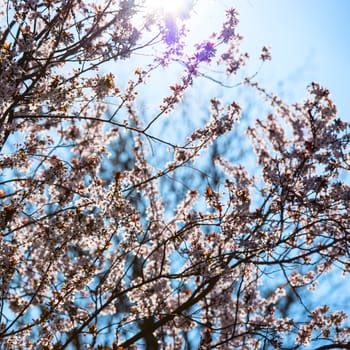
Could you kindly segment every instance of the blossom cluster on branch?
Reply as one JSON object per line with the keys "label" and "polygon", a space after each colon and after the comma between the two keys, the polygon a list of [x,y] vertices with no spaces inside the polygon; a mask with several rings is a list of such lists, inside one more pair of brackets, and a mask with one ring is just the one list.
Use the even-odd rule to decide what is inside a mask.
{"label": "blossom cluster on branch", "polygon": [[[229,134],[239,121],[243,108],[234,100],[226,103],[213,96],[208,102],[210,115],[206,124],[189,131],[183,144],[175,144],[155,133],[153,126],[161,123],[162,118],[170,118],[198,77],[203,67],[219,65],[227,75],[234,76],[249,57],[238,48],[242,37],[237,33],[238,15],[234,9],[227,10],[225,20],[218,32],[194,46],[193,51],[185,50],[186,18],[170,18],[160,12],[149,14],[141,2],[129,0],[86,1],[82,0],[1,0],[2,18],[0,26],[0,349],[114,349],[184,349],[187,344],[199,349],[300,349],[312,343],[313,348],[350,348],[347,310],[334,310],[328,305],[308,306],[311,293],[315,293],[323,276],[331,272],[350,278],[350,187],[346,177],[350,170],[350,136],[348,123],[339,119],[329,91],[316,83],[310,83],[305,101],[290,105],[249,78],[244,83],[260,94],[271,111],[247,129],[256,155],[258,175],[254,176],[241,164],[234,163],[222,155],[215,158],[215,165],[222,173],[219,186],[208,184],[203,192],[186,182],[187,194],[172,208],[160,186],[161,180],[188,166],[193,166],[220,136]],[[156,70],[165,69],[174,62],[183,67],[183,73],[170,88],[154,116],[146,120],[138,108],[139,88],[145,85]],[[128,132],[133,142],[133,163],[126,169],[111,173],[107,182],[100,170],[112,142],[118,142],[124,132]],[[134,54],[155,48],[159,49],[154,59],[142,68],[136,66],[126,86],[119,84],[118,76],[105,70],[113,63],[129,65]],[[152,165],[153,144],[167,147],[172,159],[156,166]],[[297,312],[289,312],[284,305],[293,298]],[[270,60],[269,48],[263,47],[261,60]]]}

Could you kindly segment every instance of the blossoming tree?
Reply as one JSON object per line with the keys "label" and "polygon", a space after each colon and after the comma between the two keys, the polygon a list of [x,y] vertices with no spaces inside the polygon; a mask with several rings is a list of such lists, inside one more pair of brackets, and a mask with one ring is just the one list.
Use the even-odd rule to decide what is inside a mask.
{"label": "blossoming tree", "polygon": [[[350,267],[350,188],[345,175],[350,171],[349,124],[339,119],[328,90],[315,83],[309,85],[307,99],[290,106],[248,77],[244,83],[259,93],[269,106],[269,112],[247,130],[254,147],[259,175],[254,177],[241,165],[219,156],[213,160],[221,173],[218,187],[208,182],[204,192],[186,182],[187,194],[173,207],[166,204],[166,194],[158,187],[161,180],[196,163],[215,140],[235,128],[242,111],[238,101],[223,102],[213,96],[210,100],[210,117],[206,124],[190,131],[183,143],[173,143],[154,130],[164,116],[170,119],[206,65],[219,64],[229,76],[236,74],[247,58],[239,49],[240,36],[236,31],[238,17],[235,9],[228,9],[222,27],[207,40],[197,44],[192,51],[185,45],[186,16],[172,17],[161,12],[148,12],[141,2],[130,0],[89,2],[84,0],[2,0],[0,42],[0,149],[0,231],[0,349],[271,349],[300,349],[309,344],[315,349],[350,348],[350,330],[347,326],[347,310],[333,310],[328,303],[310,306],[309,302],[326,273],[339,274],[348,279]],[[158,69],[165,69],[173,64],[181,67],[183,73],[164,95],[157,112],[147,120],[138,109],[139,91]],[[132,138],[133,163],[122,171],[114,172],[108,181],[101,177],[101,163],[108,155],[108,144],[119,141],[126,130]],[[130,69],[135,54],[157,48],[154,58],[142,67],[132,67],[129,82],[123,87],[111,72],[103,73],[115,63]],[[167,147],[169,158],[154,166],[152,148]],[[282,308],[291,297],[299,312]],[[268,50],[263,48],[261,60],[270,59]],[[134,197],[143,200],[143,208]]]}

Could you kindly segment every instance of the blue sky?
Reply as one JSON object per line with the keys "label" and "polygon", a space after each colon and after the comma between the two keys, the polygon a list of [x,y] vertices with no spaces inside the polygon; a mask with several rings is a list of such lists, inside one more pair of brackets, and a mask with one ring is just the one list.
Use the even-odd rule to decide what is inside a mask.
{"label": "blue sky", "polygon": [[[272,61],[266,62],[255,79],[270,91],[281,95],[289,102],[299,101],[306,97],[306,86],[315,81],[328,88],[334,101],[338,108],[340,118],[350,122],[350,0],[196,0],[197,4],[187,25],[189,30],[189,42],[200,42],[208,38],[212,32],[220,29],[224,17],[225,9],[232,7],[236,8],[240,15],[240,23],[237,31],[244,36],[242,50],[248,52],[251,58],[245,70],[245,75],[251,76],[257,71],[260,65],[259,57],[263,46],[271,46]],[[180,79],[181,73],[172,66],[154,73],[152,81],[155,85],[149,82],[143,92],[145,107],[152,113],[156,113],[166,90]],[[193,93],[196,103],[203,107],[207,96],[217,94],[221,97],[234,95],[238,103],[242,102],[236,92],[220,90],[220,86],[216,85],[211,82],[198,79],[200,89],[205,85],[205,90],[201,90],[200,94]],[[123,61],[116,71],[116,76],[127,80],[130,76],[126,69]],[[228,85],[240,82],[240,78],[236,77],[228,81]],[[134,62],[142,61],[142,56],[136,56]],[[131,63],[130,70],[134,69]]]}
{"label": "blue sky", "polygon": [[252,59],[248,69],[253,72],[259,64],[253,59],[259,56],[261,47],[265,45],[271,46],[272,56],[272,61],[265,65],[259,74],[258,80],[275,91],[280,90],[291,101],[305,97],[305,87],[312,81],[316,81],[327,87],[330,91],[339,111],[339,117],[350,121],[350,94],[349,90],[350,80],[350,1],[346,0],[225,0],[207,1],[208,5],[204,5],[205,1],[199,0],[200,8],[197,9],[198,25],[205,23],[204,17],[208,16],[207,22],[213,23],[220,20],[221,14],[226,6],[235,7],[240,14],[239,32],[245,37],[242,47],[251,54]]}

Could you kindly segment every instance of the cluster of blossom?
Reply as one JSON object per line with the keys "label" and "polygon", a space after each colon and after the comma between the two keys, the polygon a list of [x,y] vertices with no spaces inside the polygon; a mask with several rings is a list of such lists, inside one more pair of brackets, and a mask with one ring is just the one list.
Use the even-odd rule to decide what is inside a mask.
{"label": "cluster of blossom", "polygon": [[174,161],[168,166],[171,168],[187,162],[190,160],[193,161],[219,137],[224,134],[229,132],[239,120],[240,107],[235,101],[223,107],[219,99],[212,99],[210,107],[211,112],[210,115],[210,119],[206,125],[193,131],[186,141],[185,147],[177,148],[174,153]]}
{"label": "cluster of blossom", "polygon": [[[342,329],[341,327],[344,322],[347,318],[347,316],[344,311],[339,311],[328,314],[329,308],[326,304],[317,308],[311,312],[310,316],[311,320],[306,324],[300,327],[296,340],[296,344],[310,345],[313,337],[327,338],[334,337],[334,346],[336,347],[343,348],[342,344],[347,344],[346,339],[349,337],[350,331],[349,329]],[[333,327],[336,330],[332,330]],[[336,334],[332,334],[333,331]]]}
{"label": "cluster of blossom", "polygon": [[[197,348],[248,349],[269,346],[277,349],[287,345],[287,340],[301,345],[326,343],[348,348],[349,330],[345,325],[346,311],[332,311],[328,306],[308,307],[308,293],[317,291],[319,277],[336,266],[342,266],[345,276],[349,273],[350,186],[339,176],[350,171],[349,146],[350,142],[349,125],[339,119],[328,90],[315,83],[310,84],[308,99],[290,106],[251,81],[246,82],[260,92],[270,106],[271,112],[248,129],[261,171],[261,178],[250,176],[246,168],[221,156],[214,160],[222,172],[221,186],[207,185],[204,191],[193,187],[190,180],[186,184],[188,190],[182,201],[171,207],[161,187],[161,180],[196,160],[220,137],[229,133],[238,122],[242,108],[235,102],[225,104],[216,98],[211,98],[208,123],[191,131],[183,144],[177,145],[148,132],[164,113],[171,113],[191,86],[201,67],[214,61],[220,45],[224,51],[217,60],[229,74],[237,72],[247,56],[239,51],[240,36],[236,32],[238,18],[235,10],[229,10],[221,31],[195,46],[195,53],[183,57],[184,73],[147,127],[137,107],[140,98],[138,88],[158,66],[180,58],[185,30],[178,21],[145,15],[133,1],[108,1],[95,4],[81,0],[52,1],[48,0],[8,1],[8,17],[14,20],[1,25],[0,73],[4,83],[0,90],[1,143],[0,164],[0,347],[11,349],[156,349],[182,349],[191,333],[197,335]],[[95,71],[113,59],[126,58],[136,50],[157,43],[153,28],[161,29],[165,54],[145,69],[137,68],[125,88],[116,85],[118,81],[112,73],[103,74]],[[124,129],[131,132],[134,160],[129,169],[111,173],[108,182],[102,179],[99,169],[112,140],[117,142]],[[164,160],[163,168],[152,166],[152,149],[149,142],[167,146],[172,152],[173,161]],[[284,313],[283,306],[292,295],[298,315]],[[152,40],[142,43],[142,28],[149,28]],[[114,98],[115,109],[108,118],[106,101]],[[263,48],[263,60],[269,60],[268,50]]]}

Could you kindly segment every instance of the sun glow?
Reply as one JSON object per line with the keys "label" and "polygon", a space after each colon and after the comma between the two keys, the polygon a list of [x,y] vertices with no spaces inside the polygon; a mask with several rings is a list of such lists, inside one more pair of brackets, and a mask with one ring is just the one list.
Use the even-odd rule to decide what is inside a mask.
{"label": "sun glow", "polygon": [[188,7],[188,4],[187,4],[189,0],[145,0],[144,2],[144,6],[152,10],[156,10],[161,11],[165,13],[175,15],[181,12],[187,7]]}

